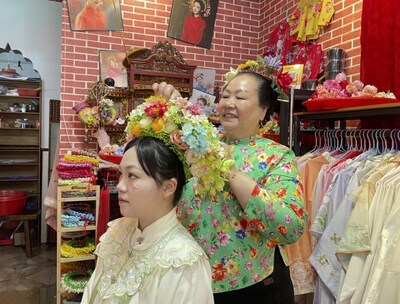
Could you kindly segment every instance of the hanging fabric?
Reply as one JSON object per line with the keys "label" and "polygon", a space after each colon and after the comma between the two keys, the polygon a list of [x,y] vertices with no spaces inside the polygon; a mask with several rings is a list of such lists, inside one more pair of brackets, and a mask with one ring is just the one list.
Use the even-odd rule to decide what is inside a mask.
{"label": "hanging fabric", "polygon": [[290,36],[290,27],[288,21],[283,21],[275,28],[271,34],[267,43],[266,44],[266,48],[263,56],[270,56],[275,58],[275,60],[280,60],[283,66],[284,65],[291,61],[290,60],[291,41]]}
{"label": "hanging fabric", "polygon": [[318,38],[320,33],[321,28],[327,25],[330,21],[334,13],[334,9],[333,5],[332,0],[301,0],[294,12],[289,21],[291,29],[290,34],[292,35],[296,35],[299,41],[305,41],[314,40]]}

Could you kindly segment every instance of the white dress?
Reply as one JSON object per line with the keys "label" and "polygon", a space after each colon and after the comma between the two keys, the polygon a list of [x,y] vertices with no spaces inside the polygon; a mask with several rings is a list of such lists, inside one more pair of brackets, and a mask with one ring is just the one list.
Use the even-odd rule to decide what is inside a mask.
{"label": "white dress", "polygon": [[98,303],[160,304],[199,303],[203,304],[214,303],[213,298],[211,272],[209,261],[205,253],[188,232],[177,220],[175,207],[172,211],[146,228],[142,231],[137,227],[135,219],[127,218],[120,218],[110,222],[108,230],[101,238],[95,252],[98,258],[95,270],[85,289],[81,304]]}

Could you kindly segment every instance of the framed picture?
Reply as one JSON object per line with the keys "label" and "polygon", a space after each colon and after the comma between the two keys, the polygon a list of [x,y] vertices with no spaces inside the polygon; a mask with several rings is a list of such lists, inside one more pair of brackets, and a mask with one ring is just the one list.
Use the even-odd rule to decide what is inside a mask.
{"label": "framed picture", "polygon": [[107,78],[112,78],[114,81],[114,87],[128,87],[127,70],[122,63],[126,55],[126,53],[122,51],[99,50],[100,72],[100,79],[104,81]]}
{"label": "framed picture", "polygon": [[123,29],[122,17],[120,5],[120,0],[67,0],[71,31],[122,31]]}
{"label": "framed picture", "polygon": [[201,110],[202,113],[208,116],[215,112],[216,106],[215,101],[216,97],[213,95],[195,89],[194,88],[191,96],[188,101],[192,104],[198,105]]}
{"label": "framed picture", "polygon": [[176,39],[204,48],[210,49],[212,40],[218,5],[218,0],[173,0],[168,29],[167,36]]}
{"label": "framed picture", "polygon": [[193,88],[207,93],[212,95],[214,94],[215,78],[216,72],[214,69],[202,68],[197,68],[194,70],[193,77]]}
{"label": "framed picture", "polygon": [[293,65],[285,65],[282,67],[282,71],[283,73],[288,72],[290,76],[291,76],[293,80],[291,84],[291,86],[297,89],[300,89],[302,81],[303,71],[304,65],[302,64],[295,64]]}

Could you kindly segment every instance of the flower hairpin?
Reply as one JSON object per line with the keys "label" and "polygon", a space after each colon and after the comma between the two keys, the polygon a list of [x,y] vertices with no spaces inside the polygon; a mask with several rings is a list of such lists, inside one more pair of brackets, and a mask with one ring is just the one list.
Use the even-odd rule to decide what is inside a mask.
{"label": "flower hairpin", "polygon": [[230,71],[224,75],[225,81],[226,83],[233,79],[236,75],[242,72],[251,71],[256,72],[271,80],[271,86],[274,91],[278,94],[278,98],[284,100],[290,100],[286,92],[289,88],[291,83],[292,83],[293,79],[288,72],[283,72],[282,67],[281,61],[271,56],[267,56],[263,57],[258,55],[256,60],[249,60],[244,63],[239,64],[236,69],[230,68]]}
{"label": "flower hairpin", "polygon": [[187,178],[193,177],[197,177],[196,194],[201,195],[208,193],[213,195],[222,190],[227,179],[226,176],[230,168],[233,164],[233,160],[226,157],[226,152],[221,143],[218,131],[205,115],[201,115],[194,109],[192,104],[188,102],[187,98],[180,97],[176,100],[168,100],[159,96],[151,96],[130,112],[128,116],[128,123],[125,130],[127,142],[138,136],[151,136],[159,139],[177,155],[184,165],[185,173]]}

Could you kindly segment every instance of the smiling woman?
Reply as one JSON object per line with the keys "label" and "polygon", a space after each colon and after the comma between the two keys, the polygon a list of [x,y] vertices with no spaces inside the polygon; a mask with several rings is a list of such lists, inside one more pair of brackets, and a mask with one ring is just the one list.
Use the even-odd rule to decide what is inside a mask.
{"label": "smiling woman", "polygon": [[[299,173],[294,160],[294,153],[286,147],[266,138],[259,136],[259,127],[272,109],[278,94],[271,85],[271,80],[256,72],[237,72],[227,82],[223,89],[222,96],[218,104],[219,110],[219,119],[224,131],[222,140],[235,163],[229,168],[227,183],[222,190],[214,194],[204,193],[200,195],[196,192],[199,182],[197,178],[191,178],[185,186],[182,198],[177,207],[178,218],[189,231],[209,256],[212,269],[214,300],[216,304],[263,303],[294,303],[294,293],[288,267],[285,265],[286,257],[284,245],[297,241],[303,233],[309,216],[303,207],[302,190]],[[165,84],[153,85],[156,93],[168,98],[172,95],[177,99],[177,91]]]}

